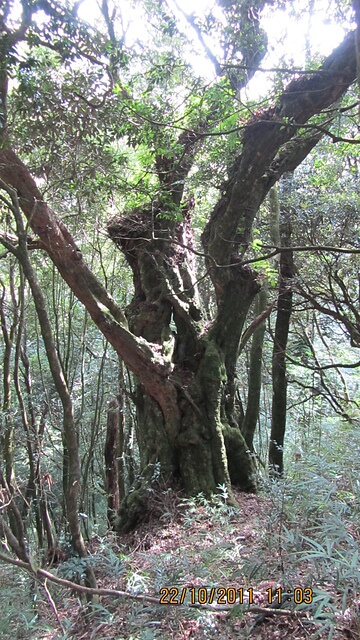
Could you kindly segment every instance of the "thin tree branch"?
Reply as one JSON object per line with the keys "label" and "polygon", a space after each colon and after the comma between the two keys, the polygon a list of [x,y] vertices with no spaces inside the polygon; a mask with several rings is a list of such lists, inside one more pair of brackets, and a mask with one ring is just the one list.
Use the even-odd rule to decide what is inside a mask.
{"label": "thin tree branch", "polygon": [[348,369],[360,367],[360,360],[354,363],[335,363],[327,365],[322,365],[314,366],[297,361],[287,354],[287,358],[293,365],[308,369],[314,371],[320,371],[335,368],[335,369],[339,368],[348,368]]}
{"label": "thin tree branch", "polygon": [[[135,595],[122,590],[99,588],[90,588],[59,577],[46,570],[38,568],[34,569],[31,564],[20,560],[14,559],[0,552],[0,561],[1,561],[25,570],[33,575],[37,578],[44,578],[61,586],[74,591],[92,596],[96,595],[118,597],[132,600],[140,602],[148,602],[153,604],[160,605],[159,597],[147,595]],[[245,610],[250,613],[263,613],[267,615],[278,614],[284,616],[302,617],[307,616],[306,612],[299,612],[288,610],[279,610],[265,607],[251,606]],[[189,602],[182,605],[191,608],[204,609],[216,612],[226,612],[232,610],[233,606],[209,605]]]}
{"label": "thin tree branch", "polygon": [[[264,260],[268,260],[278,254],[291,250],[296,252],[319,251],[324,251],[337,253],[354,254],[360,254],[360,248],[355,248],[353,249],[349,248],[339,247],[328,245],[320,245],[300,246],[302,245],[289,248],[291,247],[274,247],[274,250],[267,254],[254,258],[248,260],[244,260],[241,264],[250,264],[259,262]],[[265,249],[269,249],[273,247],[273,245],[265,245],[265,244],[261,246]]]}
{"label": "thin tree branch", "polygon": [[183,16],[195,32],[207,56],[214,66],[217,75],[221,75],[222,68],[219,62],[216,57],[206,43],[203,38],[201,30],[196,23],[194,16],[186,13],[179,5],[176,0],[172,0],[177,9]]}
{"label": "thin tree branch", "polygon": [[64,635],[65,635],[65,630],[63,626],[57,610],[56,605],[52,597],[47,585],[47,579],[44,580],[43,587],[44,589],[51,607],[53,610],[57,621]]}

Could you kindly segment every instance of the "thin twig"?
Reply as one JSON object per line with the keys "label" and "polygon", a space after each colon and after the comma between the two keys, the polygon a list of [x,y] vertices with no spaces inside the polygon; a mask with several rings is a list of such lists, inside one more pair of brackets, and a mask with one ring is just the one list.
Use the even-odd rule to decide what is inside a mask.
{"label": "thin twig", "polygon": [[47,586],[47,579],[44,580],[43,586],[52,609],[53,609],[55,616],[60,627],[63,633],[65,634],[65,630],[59,617],[55,603],[53,599]]}

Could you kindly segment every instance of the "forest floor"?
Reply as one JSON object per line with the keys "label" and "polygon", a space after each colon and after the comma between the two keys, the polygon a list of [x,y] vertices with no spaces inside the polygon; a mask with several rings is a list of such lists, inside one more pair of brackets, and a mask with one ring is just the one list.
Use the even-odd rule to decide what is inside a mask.
{"label": "forest floor", "polygon": [[[134,533],[118,537],[113,534],[92,538],[88,544],[99,588],[127,591],[130,597],[102,596],[95,612],[87,613],[86,603],[68,590],[46,583],[54,602],[39,588],[37,611],[31,629],[12,620],[1,638],[30,638],[34,640],[57,640],[64,637],[79,640],[193,640],[268,639],[283,638],[300,640],[313,638],[352,639],[360,638],[359,603],[354,589],[344,599],[344,589],[335,581],[316,578],[311,556],[296,562],[284,539],[284,531],[289,539],[291,527],[279,513],[273,498],[235,493],[240,508],[234,509],[219,499],[209,503],[202,499],[184,500],[170,491],[160,492],[153,495],[154,513],[150,521],[141,525]],[[73,558],[55,568],[57,575],[66,579],[74,579],[80,560]],[[1,581],[15,572],[14,568],[2,566],[0,570]],[[298,602],[297,606],[291,601],[295,598]],[[281,593],[282,606],[278,606]]]}

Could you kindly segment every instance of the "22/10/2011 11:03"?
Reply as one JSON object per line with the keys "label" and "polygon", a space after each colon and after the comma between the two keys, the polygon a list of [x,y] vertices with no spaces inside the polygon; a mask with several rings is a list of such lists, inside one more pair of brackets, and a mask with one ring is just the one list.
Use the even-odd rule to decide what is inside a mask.
{"label": "22/10/2011 11:03", "polygon": [[[190,604],[195,605],[215,604],[222,605],[248,604],[250,605],[254,604],[254,589],[250,587],[246,589],[242,588],[226,587],[211,588],[203,587],[164,587],[160,589],[160,599],[158,603],[168,605],[180,605],[185,603],[186,594],[189,594]],[[275,589],[271,588],[266,590],[267,597],[266,597],[268,605],[280,605],[286,602],[294,602],[294,604],[311,604],[313,597],[313,590],[309,587],[306,588],[298,587],[289,590],[279,587]]]}

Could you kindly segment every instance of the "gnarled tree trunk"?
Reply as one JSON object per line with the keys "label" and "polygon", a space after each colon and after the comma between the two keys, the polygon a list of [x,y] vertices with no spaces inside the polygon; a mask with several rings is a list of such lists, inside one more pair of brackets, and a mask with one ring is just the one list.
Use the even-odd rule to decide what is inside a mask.
{"label": "gnarled tree trunk", "polygon": [[182,220],[172,223],[158,215],[152,218],[148,212],[137,212],[112,219],[109,224],[109,234],[126,256],[133,272],[135,295],[127,311],[129,326],[134,334],[147,340],[161,354],[168,369],[168,380],[174,387],[173,405],[168,408],[174,418],[170,429],[160,408],[140,380],[137,387],[136,400],[139,434],[139,445],[143,482],[123,503],[120,510],[119,528],[127,529],[146,513],[148,482],[160,476],[169,483],[182,486],[187,493],[210,495],[221,485],[226,486],[231,496],[231,483],[238,484],[243,490],[254,490],[254,483],[252,462],[240,430],[240,423],[235,398],[235,368],[238,346],[247,311],[259,288],[252,271],[236,264],[221,315],[208,332],[204,330],[201,307],[195,285],[192,264],[191,205],[182,209]]}

